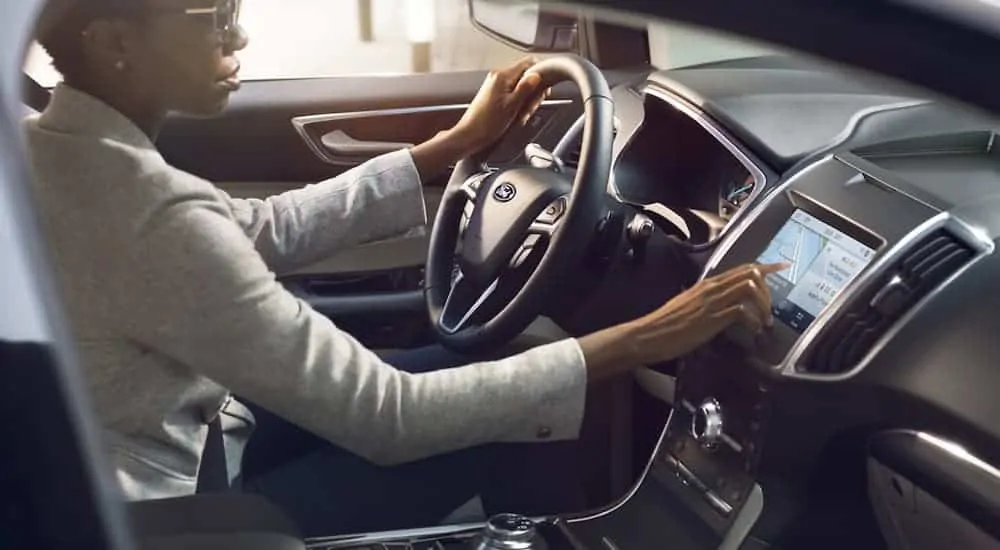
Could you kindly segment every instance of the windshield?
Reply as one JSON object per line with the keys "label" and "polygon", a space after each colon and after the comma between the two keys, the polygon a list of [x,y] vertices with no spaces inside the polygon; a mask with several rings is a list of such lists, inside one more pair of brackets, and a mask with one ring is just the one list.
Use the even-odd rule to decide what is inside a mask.
{"label": "windshield", "polygon": [[772,46],[698,27],[671,22],[656,22],[647,24],[651,63],[660,70],[672,69],[708,63],[780,54],[785,55],[782,51]]}

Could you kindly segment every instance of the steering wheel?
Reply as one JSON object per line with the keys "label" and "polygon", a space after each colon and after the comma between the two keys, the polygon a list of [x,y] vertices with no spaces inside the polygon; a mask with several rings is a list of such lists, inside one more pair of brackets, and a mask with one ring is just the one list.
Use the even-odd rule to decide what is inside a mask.
{"label": "steering wheel", "polygon": [[459,352],[491,349],[512,340],[542,313],[546,299],[562,278],[571,276],[571,270],[579,266],[605,212],[604,199],[611,169],[614,105],[607,81],[591,62],[574,55],[546,58],[530,70],[539,73],[546,87],[571,79],[580,89],[584,110],[581,153],[578,168],[572,177],[552,167],[517,166],[501,170],[491,169],[478,159],[466,158],[458,163],[445,190],[431,233],[425,276],[425,302],[440,343]]}

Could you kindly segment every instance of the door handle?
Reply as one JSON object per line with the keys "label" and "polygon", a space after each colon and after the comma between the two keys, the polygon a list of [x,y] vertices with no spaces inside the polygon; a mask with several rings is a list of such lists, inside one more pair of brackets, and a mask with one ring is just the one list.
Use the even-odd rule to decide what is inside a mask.
{"label": "door handle", "polygon": [[374,141],[355,139],[342,130],[337,129],[322,136],[321,141],[322,145],[333,157],[349,159],[370,158],[402,149],[411,148],[414,144],[402,142]]}

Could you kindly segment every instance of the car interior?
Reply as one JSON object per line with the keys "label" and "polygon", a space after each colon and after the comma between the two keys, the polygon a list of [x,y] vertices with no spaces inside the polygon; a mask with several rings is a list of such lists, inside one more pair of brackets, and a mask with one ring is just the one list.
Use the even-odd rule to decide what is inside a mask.
{"label": "car interior", "polygon": [[[346,251],[281,280],[290,291],[380,354],[437,343],[462,351],[523,347],[586,334],[645,314],[705,277],[745,263],[787,261],[789,270],[768,276],[775,325],[758,336],[736,325],[689,356],[591,387],[577,453],[588,507],[549,517],[498,516],[388,533],[362,533],[303,539],[282,512],[259,498],[223,493],[127,504],[121,511],[99,508],[69,521],[104,526],[76,539],[82,548],[113,547],[108,532],[130,533],[138,548],[483,549],[669,549],[858,548],[873,549],[1000,548],[1000,374],[995,319],[1000,293],[987,291],[1000,267],[994,245],[1000,234],[1000,161],[994,148],[998,124],[988,115],[901,83],[777,49],[661,67],[654,60],[655,25],[598,10],[536,9],[534,40],[525,40],[498,3],[469,0],[469,18],[479,31],[522,50],[545,55],[540,68],[554,92],[525,126],[509,132],[484,161],[464,160],[426,192],[430,231]],[[456,123],[483,80],[483,72],[248,81],[224,114],[214,118],[172,117],[157,142],[169,163],[214,182],[235,197],[265,197],[331,177],[369,159],[425,140]],[[97,457],[75,465],[42,485],[26,484],[31,461],[10,457],[0,483],[25,510],[63,502],[64,519],[94,492],[111,494],[83,401],[43,367],[54,360],[73,366],[72,350],[25,345],[0,347],[0,365],[16,365],[22,384],[2,388],[4,417],[35,406],[30,422],[0,423],[3,441],[22,440],[45,430],[51,455],[77,456],[79,445]],[[49,90],[24,73],[20,98],[26,112],[44,110]],[[58,530],[32,540],[36,547],[63,547]],[[490,246],[460,246],[470,234]],[[18,506],[4,503],[3,514],[15,518]]]}

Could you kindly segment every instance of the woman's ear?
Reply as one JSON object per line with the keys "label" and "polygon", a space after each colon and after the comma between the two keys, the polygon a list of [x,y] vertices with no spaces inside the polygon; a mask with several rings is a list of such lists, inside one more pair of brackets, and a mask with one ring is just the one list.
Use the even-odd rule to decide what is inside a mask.
{"label": "woman's ear", "polygon": [[83,31],[83,38],[82,42],[85,59],[97,65],[101,71],[111,69],[118,71],[124,71],[135,62],[135,55],[132,30],[129,22],[118,19],[101,19],[90,22]]}

